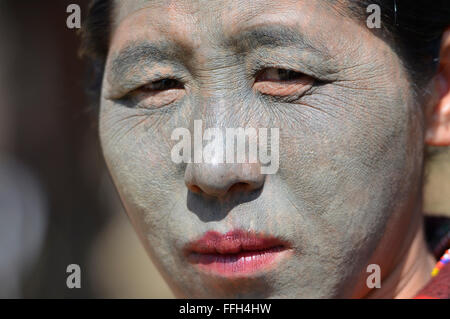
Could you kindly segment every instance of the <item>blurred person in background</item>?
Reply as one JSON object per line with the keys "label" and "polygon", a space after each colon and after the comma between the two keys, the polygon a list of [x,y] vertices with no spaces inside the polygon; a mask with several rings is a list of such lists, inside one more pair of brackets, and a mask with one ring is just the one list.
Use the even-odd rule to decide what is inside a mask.
{"label": "blurred person in background", "polygon": [[[171,297],[170,293],[152,264],[146,258],[144,249],[135,243],[137,239],[122,211],[101,157],[94,109],[90,108],[85,97],[89,75],[78,55],[79,41],[76,29],[67,28],[67,8],[75,2],[70,0],[26,1],[4,0],[0,2],[0,109],[0,298],[83,298],[106,297]],[[67,265],[78,264],[81,270],[81,288],[69,289],[67,285]],[[131,274],[122,270],[124,260],[136,265]],[[80,6],[83,17],[87,12],[87,0],[75,1]],[[142,273],[145,267],[146,278],[134,274]]]}
{"label": "blurred person in background", "polygon": [[0,297],[60,297],[92,297],[96,295],[88,280],[83,280],[83,289],[69,289],[66,284],[66,267],[71,264],[79,264],[84,278],[89,276],[88,260],[90,247],[109,214],[101,208],[98,191],[103,172],[96,142],[95,127],[87,115],[84,94],[83,65],[77,55],[77,32],[66,27],[68,1],[43,1],[35,2],[13,1],[0,1],[0,34],[2,42],[0,49],[0,139],[1,143],[0,160]]}
{"label": "blurred person in background", "polygon": [[0,39],[2,46],[0,53],[0,80],[0,298],[18,298],[23,297],[22,286],[26,277],[36,262],[42,248],[47,224],[48,213],[46,199],[46,193],[41,184],[30,168],[15,158],[14,151],[15,134],[14,126],[16,121],[11,92],[11,84],[9,80],[12,71],[9,67],[13,58],[13,41],[15,21],[9,18],[4,11],[0,10]]}

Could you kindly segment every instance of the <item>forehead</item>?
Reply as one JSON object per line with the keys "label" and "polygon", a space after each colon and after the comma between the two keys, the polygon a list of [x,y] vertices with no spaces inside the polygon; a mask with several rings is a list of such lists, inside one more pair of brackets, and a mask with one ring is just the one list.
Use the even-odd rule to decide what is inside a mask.
{"label": "forehead", "polygon": [[230,10],[239,10],[248,13],[248,9],[255,11],[271,11],[288,6],[305,5],[307,2],[316,6],[322,6],[330,8],[334,8],[338,11],[342,11],[353,3],[348,0],[270,0],[125,0],[114,0],[114,17],[120,21],[130,14],[137,11],[147,8],[151,8],[157,10],[168,11],[172,9],[185,11],[183,13],[193,14],[201,12],[204,13],[207,11],[211,12],[216,11],[216,12],[223,11],[231,13]]}
{"label": "forehead", "polygon": [[230,36],[243,30],[260,25],[273,24],[280,24],[307,29],[311,32],[318,31],[325,20],[330,25],[343,23],[343,18],[349,16],[350,10],[347,10],[347,0],[251,0],[157,0],[131,0],[123,1],[115,0],[113,15],[113,33],[116,41],[132,40],[144,37],[148,39],[166,37],[181,43],[187,42],[191,45],[198,46],[207,39]]}

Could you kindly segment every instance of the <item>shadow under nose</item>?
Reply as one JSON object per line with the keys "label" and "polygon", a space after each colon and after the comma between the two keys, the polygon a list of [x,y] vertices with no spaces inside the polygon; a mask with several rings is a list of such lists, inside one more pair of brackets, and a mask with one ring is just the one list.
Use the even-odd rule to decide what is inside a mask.
{"label": "shadow under nose", "polygon": [[[187,195],[187,208],[198,216],[201,221],[206,222],[220,221],[225,218],[230,211],[236,207],[244,203],[250,202],[257,199],[261,194],[263,190],[263,183],[259,188],[248,191],[248,185],[243,185],[235,184],[231,187],[236,188],[231,192],[229,192],[227,196],[221,198],[214,196],[209,196],[202,192],[198,193],[195,193],[189,189]],[[246,191],[238,191],[243,187]]]}

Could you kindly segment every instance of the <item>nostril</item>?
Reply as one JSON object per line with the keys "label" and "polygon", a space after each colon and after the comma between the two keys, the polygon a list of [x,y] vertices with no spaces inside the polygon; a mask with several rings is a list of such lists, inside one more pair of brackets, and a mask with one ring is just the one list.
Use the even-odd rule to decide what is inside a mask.
{"label": "nostril", "polygon": [[234,184],[228,189],[228,193],[249,192],[255,189],[254,188],[251,184],[243,182],[239,182]]}
{"label": "nostril", "polygon": [[191,192],[199,194],[202,193],[202,189],[199,186],[195,185],[188,185],[188,188]]}
{"label": "nostril", "polygon": [[193,193],[198,194],[202,194],[215,196],[219,197],[224,196],[227,194],[250,193],[258,189],[261,185],[245,182],[239,182],[232,185],[228,188],[216,189],[211,188],[213,187],[207,187],[204,189],[194,184],[187,185],[189,190]]}
{"label": "nostril", "polygon": [[220,165],[198,164],[189,163],[186,168],[185,175],[185,183],[190,193],[195,194],[220,198],[228,197],[228,195],[237,194],[249,194],[261,189],[264,184],[265,179],[265,175],[259,174],[258,165]]}

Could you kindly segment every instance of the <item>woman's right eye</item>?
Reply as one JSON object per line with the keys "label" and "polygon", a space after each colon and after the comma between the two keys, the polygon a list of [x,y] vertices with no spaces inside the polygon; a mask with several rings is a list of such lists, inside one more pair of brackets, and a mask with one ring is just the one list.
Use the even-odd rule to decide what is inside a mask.
{"label": "woman's right eye", "polygon": [[139,88],[136,90],[140,90],[148,92],[151,91],[161,91],[173,89],[182,89],[184,88],[183,84],[179,81],[174,79],[166,78],[168,79],[164,79],[150,83]]}
{"label": "woman's right eye", "polygon": [[146,108],[159,108],[165,106],[174,102],[182,97],[185,93],[185,88],[183,83],[175,79],[167,78],[166,79],[158,80],[142,86],[129,93],[129,95],[136,103],[137,107]]}

